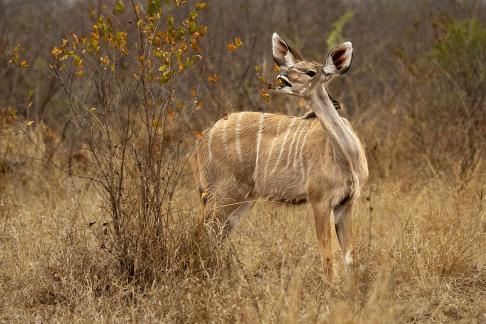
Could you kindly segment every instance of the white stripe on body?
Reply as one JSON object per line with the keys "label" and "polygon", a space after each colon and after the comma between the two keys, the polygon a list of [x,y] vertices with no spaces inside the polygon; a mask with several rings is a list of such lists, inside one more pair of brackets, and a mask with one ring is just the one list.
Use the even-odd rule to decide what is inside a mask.
{"label": "white stripe on body", "polygon": [[213,127],[209,130],[208,143],[209,158],[209,162],[212,161],[212,156],[213,158],[212,151],[212,142],[214,131],[214,124]]}
{"label": "white stripe on body", "polygon": [[237,119],[237,121],[235,129],[236,135],[235,133],[236,151],[240,162],[243,162],[243,157],[241,148],[240,135],[240,127],[241,119],[244,113],[239,113]]}
{"label": "white stripe on body", "polygon": [[270,160],[272,156],[275,144],[279,138],[279,134],[282,122],[285,119],[281,118],[278,123],[276,134],[276,135],[272,141],[269,152],[267,160],[266,160],[264,173],[263,180],[263,184],[266,184],[266,179],[268,172],[268,167],[270,163]]}
{"label": "white stripe on body", "polygon": [[303,142],[300,148],[300,164],[301,176],[302,176],[300,184],[306,177],[306,172],[304,164],[304,150],[308,135],[309,135],[312,125],[310,125],[306,132],[305,136],[304,137]]}
{"label": "white stripe on body", "polygon": [[294,153],[292,168],[296,169],[295,168],[299,161],[301,161],[302,157],[301,155],[299,156],[298,157],[299,150],[302,151],[303,149],[303,143],[301,143],[301,140],[304,134],[304,138],[306,136],[309,130],[308,124],[306,122],[303,127],[301,129],[300,134],[297,140]]}
{"label": "white stripe on body", "polygon": [[352,251],[347,251],[345,256],[344,258],[344,262],[346,266],[351,266],[353,263],[353,258],[351,252]]}
{"label": "white stripe on body", "polygon": [[230,120],[224,120],[223,123],[224,123],[223,128],[223,145],[226,151],[227,147],[227,128],[229,121]]}
{"label": "white stripe on body", "polygon": [[[286,170],[290,165],[290,157],[291,157],[294,146],[295,140],[300,137],[301,132],[300,121],[302,120],[299,120],[299,125],[297,125],[291,142],[287,158]],[[297,151],[297,148],[296,149]]]}
{"label": "white stripe on body", "polygon": [[255,166],[254,172],[253,174],[253,178],[256,182],[257,173],[258,175],[259,159],[260,151],[262,134],[264,122],[264,113],[261,113],[260,116],[259,123],[259,127],[257,137]]}
{"label": "white stripe on body", "polygon": [[274,173],[278,165],[283,153],[287,139],[290,133],[291,128],[293,125],[297,120],[297,118],[294,118],[290,124],[284,137],[284,139],[281,145],[281,148],[278,157],[272,170],[271,173],[272,174]]}

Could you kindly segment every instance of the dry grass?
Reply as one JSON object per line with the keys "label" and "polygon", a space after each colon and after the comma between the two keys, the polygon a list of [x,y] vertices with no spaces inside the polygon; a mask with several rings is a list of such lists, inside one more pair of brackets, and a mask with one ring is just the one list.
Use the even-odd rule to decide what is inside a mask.
{"label": "dry grass", "polygon": [[[404,187],[400,178],[374,178],[364,190],[355,217],[360,284],[359,296],[348,296],[345,290],[343,266],[340,261],[335,265],[336,283],[330,287],[324,283],[320,257],[317,249],[312,217],[306,207],[288,207],[262,202],[257,203],[222,249],[213,251],[217,263],[202,263],[195,272],[190,263],[177,271],[164,271],[145,291],[125,280],[108,248],[102,248],[105,217],[102,199],[92,184],[69,176],[50,166],[24,157],[40,154],[22,132],[12,132],[7,136],[4,128],[2,145],[9,142],[11,149],[2,146],[2,162],[7,164],[20,154],[22,162],[5,169],[1,175],[0,218],[0,265],[0,312],[2,321],[138,321],[189,322],[305,322],[355,322],[359,323],[396,322],[484,322],[486,318],[486,217],[484,191],[484,173],[479,172],[467,186],[457,184],[457,179],[402,180],[409,184]],[[197,194],[188,184],[181,189],[177,202],[173,233],[191,232],[196,225]],[[208,241],[194,242],[195,255],[205,259],[208,255],[204,248]],[[337,240],[333,243],[336,259],[341,260]],[[181,236],[193,239],[191,235]]]}

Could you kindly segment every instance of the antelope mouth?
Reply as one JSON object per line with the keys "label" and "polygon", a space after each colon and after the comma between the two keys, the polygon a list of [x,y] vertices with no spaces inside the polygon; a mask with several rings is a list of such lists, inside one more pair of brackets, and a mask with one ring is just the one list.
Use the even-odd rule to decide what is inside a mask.
{"label": "antelope mouth", "polygon": [[291,83],[290,82],[285,76],[279,75],[277,78],[280,84],[279,87],[281,89],[285,87],[292,87]]}

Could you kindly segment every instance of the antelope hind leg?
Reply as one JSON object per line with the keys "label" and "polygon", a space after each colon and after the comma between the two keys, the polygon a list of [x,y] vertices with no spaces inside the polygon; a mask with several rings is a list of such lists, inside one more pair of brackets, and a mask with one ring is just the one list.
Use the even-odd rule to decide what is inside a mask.
{"label": "antelope hind leg", "polygon": [[253,206],[254,202],[247,199],[247,192],[241,188],[232,187],[232,188],[224,187],[227,189],[223,192],[207,193],[206,201],[204,209],[204,214],[205,220],[210,222],[211,226],[216,234],[220,235],[223,239],[227,237],[235,226],[237,225],[241,216],[249,209]]}
{"label": "antelope hind leg", "polygon": [[349,289],[352,294],[354,294],[356,289],[356,276],[354,266],[354,258],[352,228],[352,219],[353,201],[349,201],[344,204],[334,208],[335,228],[338,239],[343,255],[345,268],[346,268]]}

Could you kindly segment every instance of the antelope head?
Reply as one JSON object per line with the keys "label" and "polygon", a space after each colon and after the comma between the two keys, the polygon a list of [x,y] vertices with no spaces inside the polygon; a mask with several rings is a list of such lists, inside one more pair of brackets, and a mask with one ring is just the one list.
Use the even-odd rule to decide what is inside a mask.
{"label": "antelope head", "polygon": [[330,51],[324,64],[314,62],[305,60],[280,37],[275,32],[272,37],[272,50],[275,63],[280,67],[282,72],[276,77],[280,84],[275,90],[278,92],[303,97],[308,97],[311,89],[315,88],[318,84],[324,84],[330,81],[335,76],[344,74],[351,66],[353,48],[351,42],[345,42],[338,45]]}

